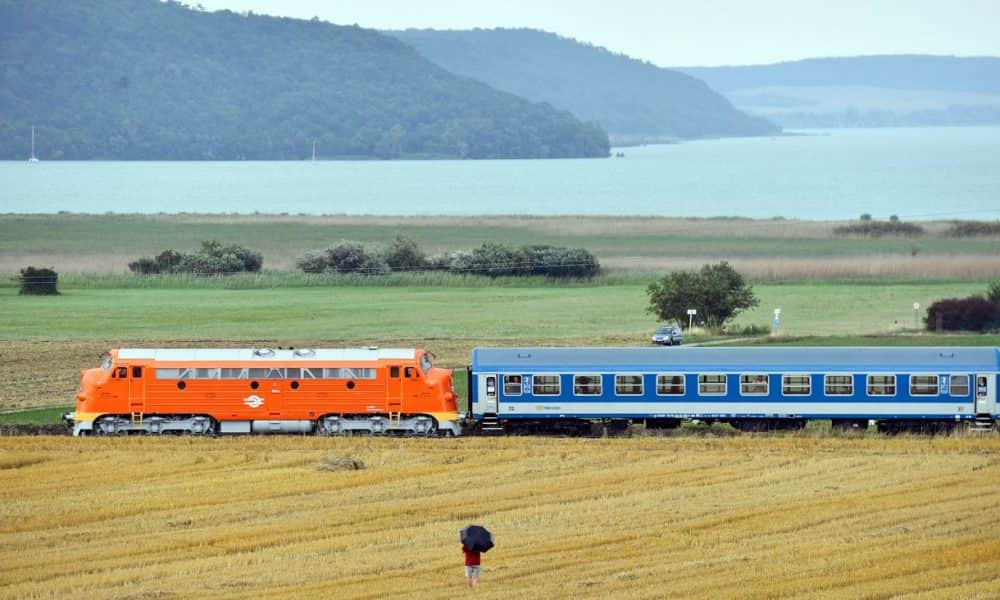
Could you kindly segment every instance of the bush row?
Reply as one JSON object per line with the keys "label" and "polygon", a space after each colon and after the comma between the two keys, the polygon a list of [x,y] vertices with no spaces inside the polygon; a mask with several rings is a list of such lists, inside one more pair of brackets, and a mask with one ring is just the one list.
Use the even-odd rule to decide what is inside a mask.
{"label": "bush row", "polygon": [[922,226],[902,221],[896,215],[892,215],[888,221],[873,220],[869,214],[862,214],[859,222],[836,227],[833,229],[835,235],[856,235],[872,237],[879,237],[887,235],[906,236],[914,237],[922,235],[926,232]]}
{"label": "bush row", "polygon": [[358,273],[376,275],[404,271],[445,271],[458,274],[486,275],[490,277],[534,275],[561,278],[591,278],[600,273],[599,261],[586,249],[557,247],[546,245],[529,245],[516,248],[502,244],[486,243],[472,250],[464,250],[427,257],[413,241],[397,235],[387,249],[381,250],[353,241],[343,240],[324,249],[308,252],[296,261],[296,267],[307,273]]}
{"label": "bush row", "polygon": [[1000,221],[989,222],[979,221],[954,221],[950,226],[945,235],[953,237],[1000,236]]}
{"label": "bush row", "polygon": [[181,273],[203,275],[223,275],[242,272],[259,272],[263,263],[262,254],[236,244],[224,245],[217,241],[202,241],[202,247],[194,253],[184,253],[171,249],[165,250],[154,257],[143,257],[128,264],[128,268],[134,273],[146,275],[153,274],[172,274]]}

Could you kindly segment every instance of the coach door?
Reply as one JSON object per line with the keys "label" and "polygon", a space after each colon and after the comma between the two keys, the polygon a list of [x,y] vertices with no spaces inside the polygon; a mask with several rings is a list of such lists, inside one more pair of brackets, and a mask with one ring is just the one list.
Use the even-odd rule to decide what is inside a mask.
{"label": "coach door", "polygon": [[975,387],[976,409],[976,414],[992,414],[996,412],[996,392],[997,394],[995,374],[985,374],[981,373],[975,375]]}
{"label": "coach door", "polygon": [[494,373],[477,374],[478,383],[477,396],[479,407],[483,413],[491,413],[496,414],[498,407],[498,375]]}
{"label": "coach door", "polygon": [[141,421],[142,415],[145,411],[145,374],[142,366],[134,365],[127,366],[128,380],[128,393],[130,410],[133,422],[137,420]]}

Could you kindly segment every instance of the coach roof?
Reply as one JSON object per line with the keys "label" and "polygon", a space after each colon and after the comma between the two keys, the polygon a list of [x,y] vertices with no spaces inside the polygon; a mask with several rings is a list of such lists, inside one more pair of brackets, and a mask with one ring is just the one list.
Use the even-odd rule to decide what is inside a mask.
{"label": "coach roof", "polygon": [[330,362],[373,361],[390,359],[401,360],[413,360],[417,354],[415,349],[392,349],[368,348],[346,349],[270,349],[266,348],[228,349],[137,349],[123,348],[118,351],[118,359],[141,359],[168,362],[216,362],[229,361],[254,363],[267,362],[320,361]]}
{"label": "coach roof", "polygon": [[1000,353],[996,348],[946,347],[848,347],[826,348],[794,347],[744,347],[736,348],[683,347],[670,349],[658,348],[477,348],[473,350],[472,366],[475,371],[606,371],[610,370],[667,371],[797,371],[820,372],[824,371],[859,372],[898,371],[904,372],[916,370],[937,372],[962,371],[996,371],[1000,362]]}

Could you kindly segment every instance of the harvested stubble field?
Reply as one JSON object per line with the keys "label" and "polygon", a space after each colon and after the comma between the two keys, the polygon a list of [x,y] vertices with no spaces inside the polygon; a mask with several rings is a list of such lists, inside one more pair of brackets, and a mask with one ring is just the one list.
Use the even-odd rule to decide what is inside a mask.
{"label": "harvested stubble field", "polygon": [[721,598],[997,598],[1000,580],[1000,438],[825,438],[814,435],[797,437],[578,439],[479,438],[458,440],[269,438],[0,439],[0,596],[45,598],[296,597],[350,598],[451,597],[464,593],[458,530],[470,521],[485,524],[494,531],[498,547],[484,557],[484,575],[475,596],[487,598]]}

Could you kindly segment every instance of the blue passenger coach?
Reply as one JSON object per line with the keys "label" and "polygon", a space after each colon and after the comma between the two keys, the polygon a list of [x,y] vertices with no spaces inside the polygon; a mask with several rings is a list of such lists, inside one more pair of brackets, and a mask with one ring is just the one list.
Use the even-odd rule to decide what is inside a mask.
{"label": "blue passenger coach", "polygon": [[958,421],[996,421],[1000,350],[993,348],[882,348],[878,347],[846,348],[769,347],[727,348],[669,348],[474,348],[469,373],[470,416],[480,422],[501,427],[531,423],[538,426],[553,422],[607,420],[643,421],[649,426],[672,427],[687,419],[728,422],[743,430],[802,427],[808,419],[831,419],[837,427],[867,427],[869,420],[877,420],[882,430],[932,426],[948,427]]}

